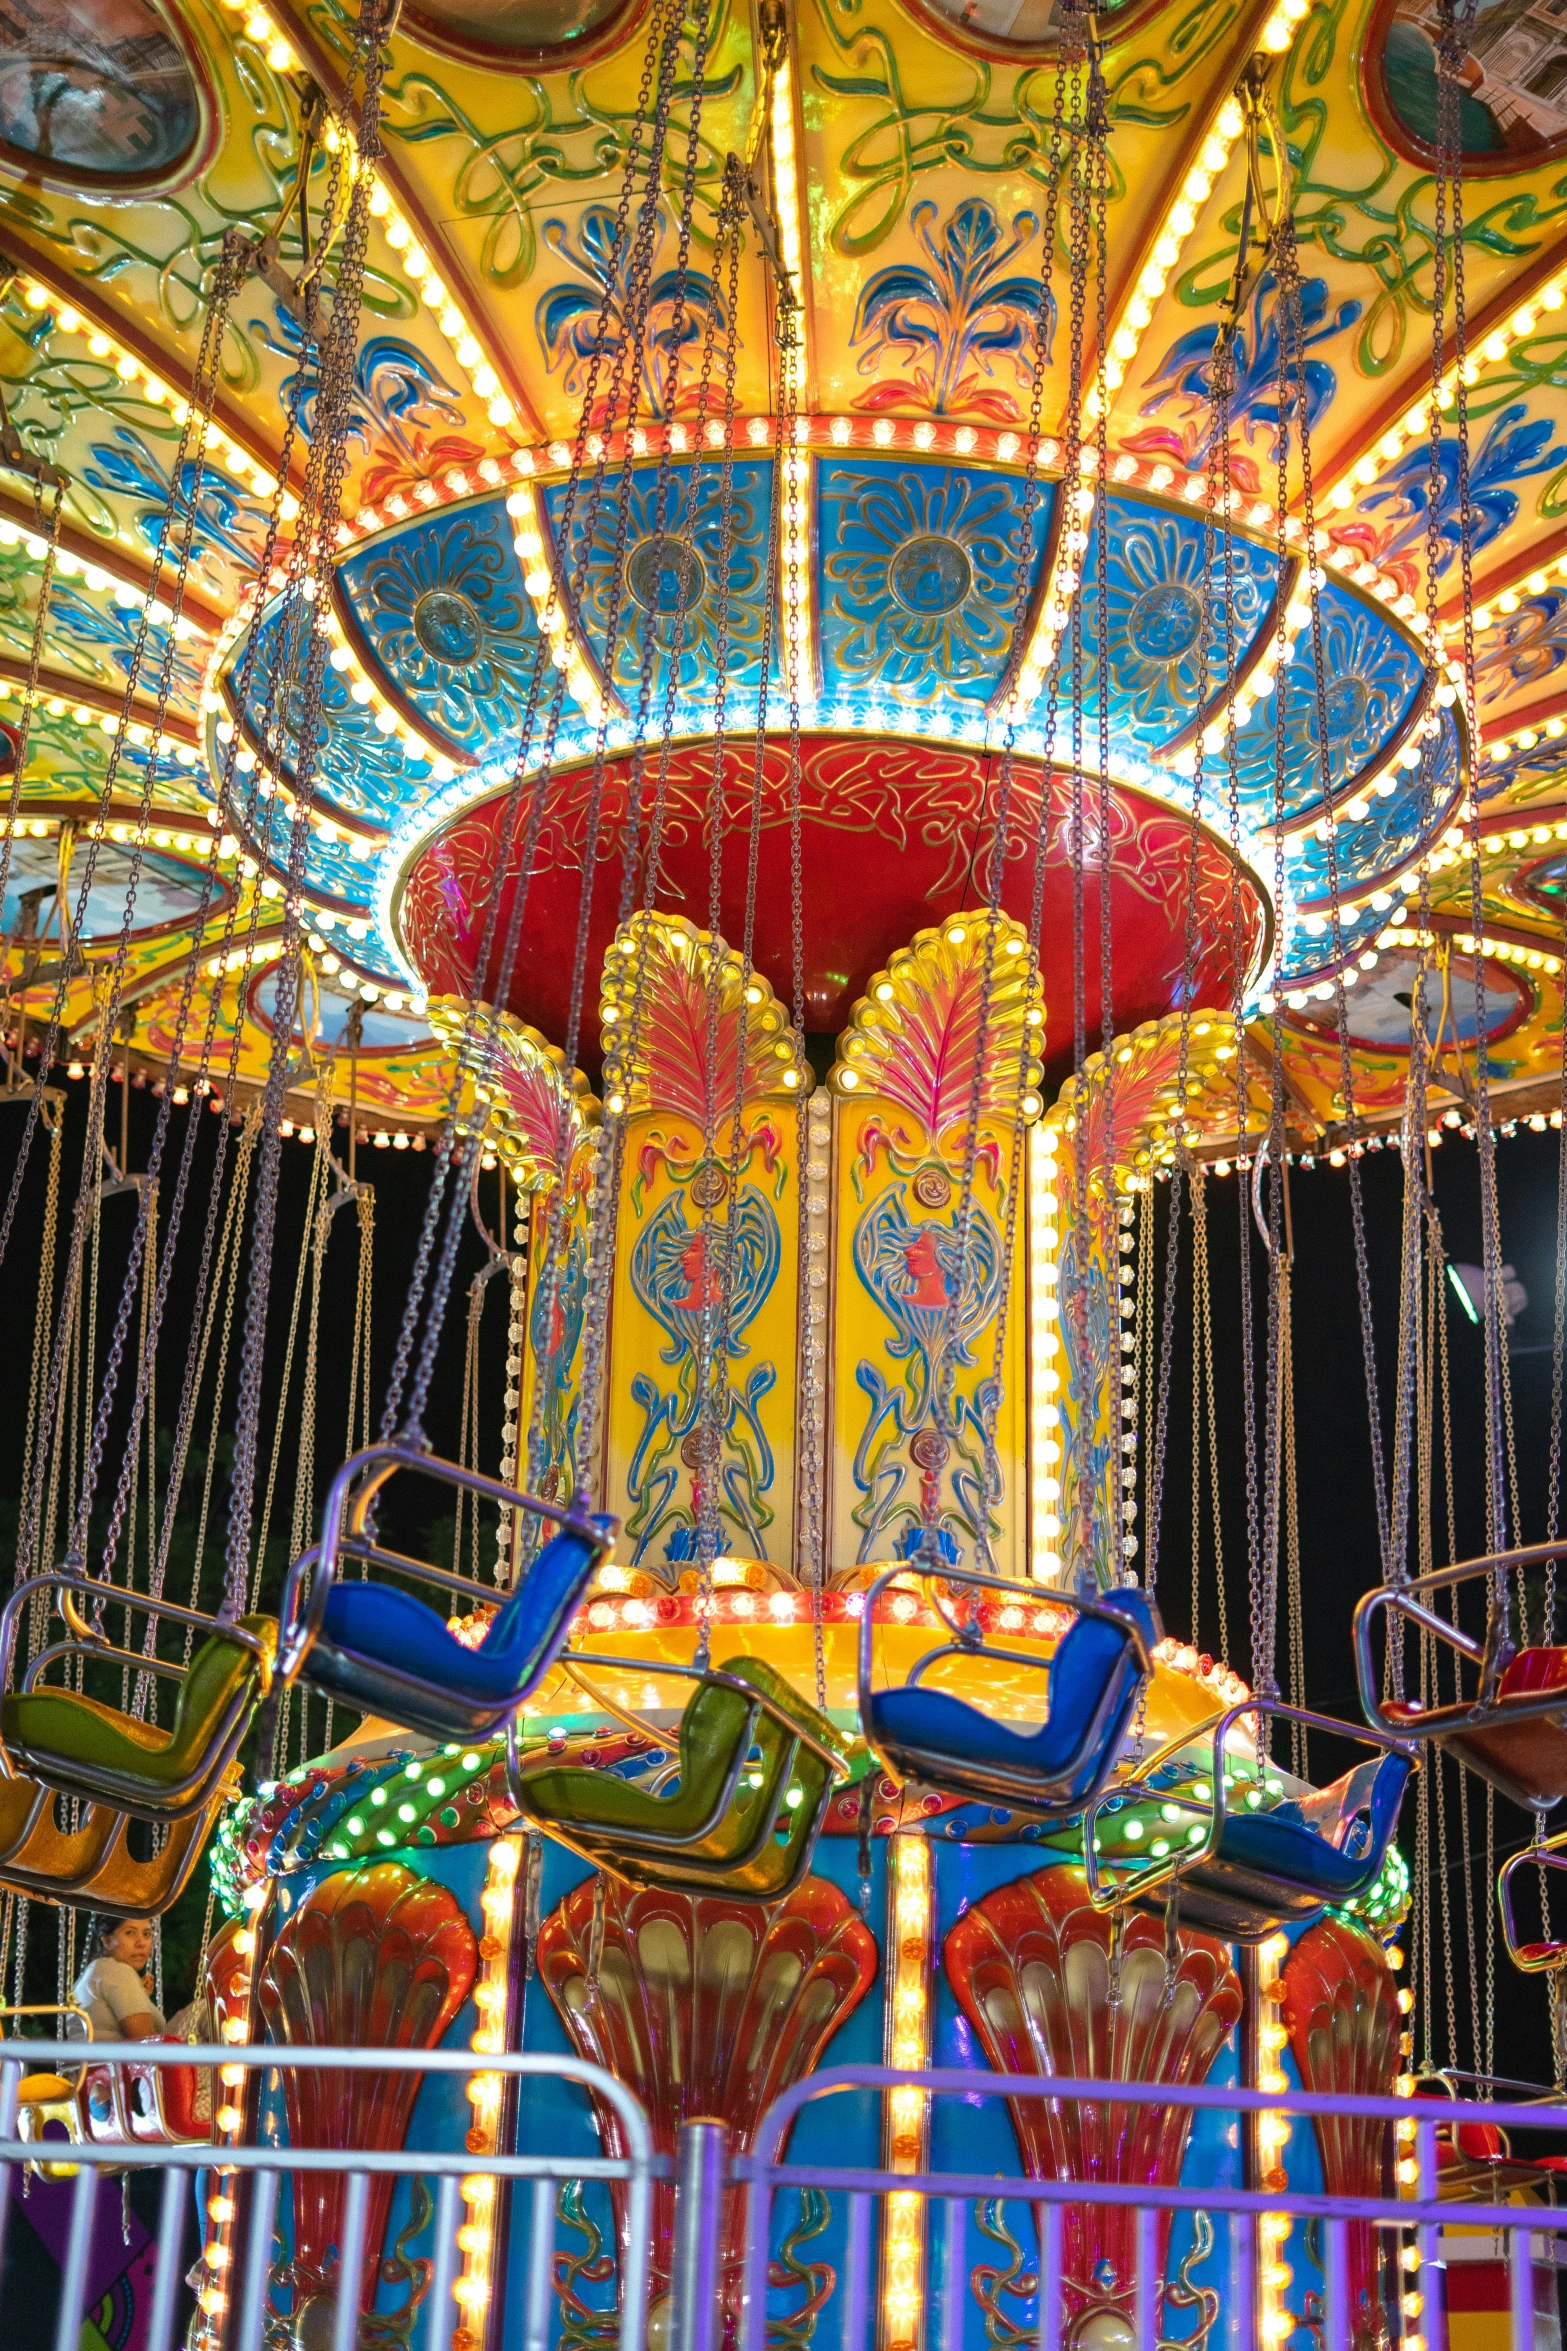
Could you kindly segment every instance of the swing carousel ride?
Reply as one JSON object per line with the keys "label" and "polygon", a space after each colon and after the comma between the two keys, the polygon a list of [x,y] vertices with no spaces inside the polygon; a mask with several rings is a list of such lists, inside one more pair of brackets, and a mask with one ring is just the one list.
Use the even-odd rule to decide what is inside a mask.
{"label": "swing carousel ride", "polygon": [[[1564,1315],[1558,1276],[1548,1521],[1521,1523],[1495,1166],[1502,1136],[1562,1124],[1567,880],[1567,36],[1540,0],[1122,0],[1094,15],[1051,0],[392,0],[37,0],[0,20],[0,718],[9,1250],[23,1198],[46,1197],[13,1590],[0,1616],[0,1971],[22,2007],[29,1916],[164,1914],[211,1863],[201,2001],[227,2042],[577,2051],[637,2090],[666,2152],[687,2116],[719,2116],[741,2147],[772,2097],[829,2062],[1414,2094],[1436,2074],[1483,2099],[1506,1966],[1543,1975],[1541,2092],[1567,2074],[1566,1947],[1540,1909],[1567,1779],[1567,1657],[1553,1621]],[[516,2262],[485,2155],[613,2139],[612,2118],[478,2078],[314,2074],[275,2095],[238,2067],[206,2111],[176,2083],[32,2084],[23,2122],[232,2145],[403,2146],[469,2150],[456,2351],[500,2344]],[[1324,1718],[1300,1594],[1289,1190],[1345,1170],[1377,1518],[1355,1633],[1360,1715]],[[1064,2178],[1376,2186],[1379,2126],[1186,2125],[1153,2107],[963,2108],[892,2090],[867,2160]],[[1215,1351],[1235,1347],[1245,1441],[1210,1477],[1247,1504],[1236,1660],[1201,1652],[1161,1523],[1181,1283],[1211,1400]],[[1446,1404],[1448,1281],[1431,1152],[1460,1129],[1480,1167],[1485,1410],[1455,1433]],[[1128,2344],[1147,2244],[1113,2207],[1067,2208],[1068,2339]],[[423,1150],[431,1178],[387,1380],[372,1372],[373,1148]],[[284,2218],[268,2326],[301,2348],[328,2339],[340,2210],[325,2189]],[[1167,2339],[1225,2338],[1223,2227],[1185,2211],[1154,2240]],[[415,2207],[380,2197],[358,2339],[423,2343]],[[613,2333],[616,2219],[583,2194],[551,2326],[573,2348]],[[932,2287],[921,2202],[890,2206],[876,2304],[882,2351],[919,2351]],[[820,2197],[778,2241],[770,2341],[802,2347],[845,2224]],[[975,2348],[1025,2339],[1029,2259],[998,2204],[960,2321]],[[1527,1826],[1469,1956],[1474,2039],[1458,2072],[1453,1879],[1515,1813]],[[1421,2344],[1419,2292],[1363,2230],[1349,2279],[1356,2345]],[[316,1425],[323,1260],[359,1248],[347,1417]],[[1402,1161],[1397,1327],[1375,1328],[1361,1174],[1373,1151]],[[1271,2345],[1320,2318],[1320,2252],[1281,2218],[1261,2284]],[[196,2351],[228,2345],[231,2199],[207,2199]],[[1215,1202],[1239,1209],[1242,1334],[1215,1337],[1206,1277]],[[1478,2124],[1447,2148],[1447,2189],[1543,2186]],[[1484,1493],[1487,1556],[1444,1567],[1442,1475]],[[415,1486],[456,1516],[442,1559],[396,1548],[387,1514]],[[175,1593],[169,1534],[190,1488],[222,1570]],[[480,1412],[479,1319],[492,1290],[507,1320],[504,1413]],[[286,1266],[285,1145],[313,1151],[297,1275]],[[462,1374],[450,1293],[473,1221],[484,1239]],[[260,1409],[277,1360],[309,1399],[296,1448]],[[657,2189],[651,2338],[667,2320],[672,2204]],[[427,1442],[431,1397],[463,1377],[459,1458]],[[261,1568],[293,1488],[287,1579],[264,1609]],[[99,1279],[107,1216],[133,1227],[123,1279]],[[148,1164],[130,1169],[126,1102],[147,1090]],[[80,1182],[65,1165],[66,1104],[87,1121]]]}

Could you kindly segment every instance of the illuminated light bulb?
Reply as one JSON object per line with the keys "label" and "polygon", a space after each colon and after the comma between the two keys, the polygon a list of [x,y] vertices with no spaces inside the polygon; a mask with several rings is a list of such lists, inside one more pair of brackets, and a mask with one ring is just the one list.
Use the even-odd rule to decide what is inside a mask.
{"label": "illuminated light bulb", "polygon": [[218,2109],[216,2118],[218,2126],[221,2130],[231,2133],[238,2131],[242,2127],[243,2118],[241,2110],[232,2104],[226,2104]]}

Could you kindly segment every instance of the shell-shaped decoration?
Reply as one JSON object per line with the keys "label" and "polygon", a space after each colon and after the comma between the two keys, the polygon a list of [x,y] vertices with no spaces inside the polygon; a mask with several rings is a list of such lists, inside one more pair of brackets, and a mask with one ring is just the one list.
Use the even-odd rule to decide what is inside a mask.
{"label": "shell-shaped decoration", "polygon": [[[1090,1907],[1082,1870],[1062,1863],[999,1886],[968,1909],[944,1940],[943,1961],[951,1987],[996,2072],[1179,2085],[1203,2083],[1242,2010],[1242,1991],[1226,1946],[1218,1938],[1189,1928],[1177,1934],[1173,1971],[1167,1961],[1163,1926],[1138,1915],[1126,1919],[1118,1953],[1113,1949],[1111,1919]],[[1030,2177],[1156,2186],[1178,2180],[1191,2120],[1187,2109],[1092,2100],[1060,2102],[1039,2098],[1008,2102],[1024,2165]],[[1064,2212],[1064,2275],[1072,2310],[1129,2313],[1136,2288],[1135,2221],[1130,2210],[1075,2205]],[[1162,2222],[1161,2249],[1168,2247],[1168,2217]]]}
{"label": "shell-shaped decoration", "polygon": [[1072,1160],[1077,1118],[1086,1114],[1088,1181],[1095,1196],[1102,1188],[1107,1159],[1116,1193],[1126,1190],[1129,1179],[1146,1179],[1154,1167],[1171,1164],[1180,1141],[1193,1148],[1222,1139],[1234,1147],[1237,1129],[1238,1063],[1246,1084],[1248,1131],[1262,1127],[1267,1118],[1267,1091],[1245,1067],[1246,1034],[1227,1012],[1199,1011],[1184,1022],[1187,1032],[1184,1068],[1182,1062],[1183,1015],[1171,1014],[1143,1024],[1115,1042],[1108,1084],[1103,1053],[1088,1057],[1081,1082],[1074,1078],[1063,1087],[1050,1121],[1062,1136],[1067,1160]]}
{"label": "shell-shaped decoration", "polygon": [[[1305,2089],[1347,2097],[1391,2098],[1401,2066],[1399,2040],[1402,2023],[1393,1971],[1382,1945],[1361,1927],[1328,1917],[1299,1937],[1284,1967],[1282,2013],[1300,2080]],[[1386,2192],[1385,2173],[1391,2149],[1388,2125],[1353,2116],[1321,2115],[1312,2117],[1326,2189],[1330,2195],[1379,2197]],[[1370,2351],[1388,2338],[1387,2318],[1378,2299],[1376,2250],[1370,2225],[1351,2221],[1348,2231],[1349,2296],[1356,2351]]]}
{"label": "shell-shaped decoration", "polygon": [[935,1150],[952,1129],[965,1125],[971,1112],[975,1063],[983,1045],[979,1116],[1011,1122],[1021,1105],[1025,1120],[1039,1116],[1044,1007],[1041,981],[1024,929],[1003,915],[994,918],[994,940],[986,952],[992,917],[983,910],[954,914],[937,927],[921,931],[874,976],[841,1038],[830,1082],[834,1091],[857,1098],[880,1097],[921,1123],[928,1148]]}
{"label": "shell-shaped decoration", "polygon": [[[680,2125],[693,2116],[722,2116],[741,2150],[774,2099],[815,2066],[828,2039],[858,2005],[877,1973],[876,1942],[845,1896],[826,1880],[810,1876],[777,1906],[633,1888],[605,1874],[602,1943],[596,1989],[588,1981],[596,1880],[579,1884],[544,1923],[538,1941],[537,1967],[576,2050],[634,2089],[647,2108],[657,2151],[673,2154]],[[652,2255],[655,2296],[668,2290],[673,2238],[673,2187],[655,2182]],[[732,2280],[740,2255],[738,2198],[726,2204],[725,2272]],[[624,2152],[611,2109],[598,2114],[606,2152]]]}
{"label": "shell-shaped decoration", "polygon": [[[288,2046],[418,2049],[436,2046],[472,1988],[478,1964],[478,1939],[451,1890],[395,1862],[335,1872],[313,1887],[282,1927],[259,1974],[260,2009],[272,2038]],[[324,2069],[284,2073],[289,2140],[294,2146],[390,2150],[402,2147],[422,2076],[400,2069]],[[297,2299],[328,2290],[340,2228],[345,2181],[342,2173],[295,2173],[292,2274]],[[393,2181],[391,2174],[371,2180],[363,2279],[364,2308],[372,2306]]]}
{"label": "shell-shaped decoration", "polygon": [[[427,1006],[431,1028],[444,1045],[460,1058],[478,1104],[488,1109],[489,1134],[519,1192],[534,1193],[552,1191],[580,1136],[600,1121],[600,1107],[581,1071],[568,1067],[561,1051],[526,1023],[480,1002],[470,1020],[467,1006],[457,997],[436,997]],[[486,1041],[492,1022],[495,1034],[487,1071],[484,1067]]]}
{"label": "shell-shaped decoration", "polygon": [[710,1058],[713,1090],[712,1115],[722,1128],[737,1109],[770,1096],[802,1096],[809,1086],[809,1074],[788,1016],[766,979],[725,942],[678,916],[654,910],[637,914],[619,931],[605,958],[600,1004],[606,1102],[611,1110],[675,1112],[703,1124]]}

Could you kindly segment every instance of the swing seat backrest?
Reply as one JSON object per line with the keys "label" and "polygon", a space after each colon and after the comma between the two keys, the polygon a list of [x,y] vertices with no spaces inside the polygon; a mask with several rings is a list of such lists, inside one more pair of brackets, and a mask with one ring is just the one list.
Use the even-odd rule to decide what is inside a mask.
{"label": "swing seat backrest", "polygon": [[1132,1632],[1135,1626],[1150,1651],[1162,1635],[1155,1611],[1146,1593],[1128,1587],[1103,1594],[1101,1603],[1123,1622],[1085,1615],[1076,1617],[1048,1664],[1047,1715],[1037,1730],[1023,1732],[967,1701],[919,1682],[872,1694],[868,1735],[910,1776],[929,1776],[946,1786],[962,1788],[966,1771],[974,1774],[976,1795],[985,1792],[992,1770],[1037,1785],[1041,1799],[1055,1805],[1089,1793],[1108,1754],[1119,1748],[1136,1704],[1142,1673]]}
{"label": "swing seat backrest", "polygon": [[[805,1741],[813,1738],[842,1759],[847,1751],[837,1728],[766,1661],[740,1657],[718,1669],[765,1696],[774,1710],[754,1717],[737,1693],[713,1682],[700,1685],[681,1718],[679,1783],[669,1796],[659,1796],[613,1775],[564,1766],[526,1774],[518,1789],[533,1816],[600,1866],[640,1883],[760,1900],[780,1900],[805,1872],[835,1776],[831,1763]],[[697,1824],[709,1824],[701,1836],[690,1835]]]}
{"label": "swing seat backrest", "polygon": [[[524,1770],[517,1789],[526,1809],[544,1828],[609,1849],[634,1840],[652,1849],[680,1850],[708,1860],[721,1859],[726,1839],[733,1840],[732,1813],[724,1804],[725,1790],[735,1780],[760,1729],[774,1731],[770,1774],[765,1753],[761,1771],[775,1780],[782,1747],[792,1745],[742,1692],[715,1681],[701,1681],[685,1706],[678,1730],[678,1774],[669,1794],[656,1794],[616,1773],[569,1764]],[[750,1661],[751,1671],[725,1668],[750,1685],[756,1680],[756,1661]]]}
{"label": "swing seat backrest", "polygon": [[[488,1710],[489,1725],[528,1696],[551,1667],[569,1635],[571,1619],[604,1550],[570,1527],[560,1529],[539,1553],[516,1590],[501,1605],[475,1649],[457,1640],[434,1608],[393,1584],[334,1578],[327,1595],[322,1636],[303,1669],[308,1680],[356,1700],[395,1721],[412,1690],[423,1689],[443,1725],[450,1720],[453,1700],[461,1714],[463,1735],[476,1735],[472,1712]],[[613,1534],[613,1522],[601,1521],[606,1537]]]}
{"label": "swing seat backrest", "polygon": [[1259,1812],[1227,1812],[1217,1853],[1194,1867],[1189,1882],[1196,1885],[1236,1878],[1263,1894],[1274,1887],[1288,1904],[1288,1916],[1301,1896],[1317,1903],[1345,1901],[1367,1890],[1381,1871],[1413,1764],[1405,1754],[1390,1752],[1363,1762],[1324,1789]]}
{"label": "swing seat backrest", "polygon": [[[170,1820],[203,1809],[231,1759],[262,1690],[267,1667],[252,1646],[216,1631],[200,1644],[178,1688],[172,1727],[166,1731],[78,1693],[47,1688],[5,1695],[0,1701],[0,1734],[14,1760],[45,1785],[143,1817]],[[247,1617],[239,1621],[269,1655],[276,1628],[268,1617]]]}
{"label": "swing seat backrest", "polygon": [[[1534,1647],[1518,1651],[1503,1668],[1488,1719],[1460,1725],[1441,1741],[1444,1746],[1521,1804],[1544,1812],[1567,1797],[1567,1647]],[[1561,1689],[1563,1714],[1535,1713],[1508,1721],[1507,1702],[1538,1699]],[[1386,1711],[1391,1719],[1417,1722],[1420,1710],[1411,1703],[1387,1702]]]}

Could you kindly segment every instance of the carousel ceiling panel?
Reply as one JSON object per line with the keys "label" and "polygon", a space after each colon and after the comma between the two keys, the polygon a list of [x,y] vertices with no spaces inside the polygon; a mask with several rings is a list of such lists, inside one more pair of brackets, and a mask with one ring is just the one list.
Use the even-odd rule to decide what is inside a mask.
{"label": "carousel ceiling panel", "polygon": [[[1100,625],[1107,629],[1110,725],[1114,744],[1129,751],[1156,752],[1175,744],[1222,695],[1228,663],[1241,678],[1272,629],[1278,577],[1277,550],[1234,535],[1228,563],[1207,519],[1189,511],[1112,495],[1104,532],[1095,532],[1087,556],[1084,605],[1084,712],[1097,721],[1102,692],[1099,652]],[[1205,608],[1209,644],[1204,658]]]}
{"label": "carousel ceiling panel", "polygon": [[1293,822],[1331,796],[1336,800],[1372,783],[1403,744],[1422,697],[1426,664],[1409,634],[1376,605],[1329,578],[1319,597],[1327,756],[1324,761],[1317,684],[1317,651],[1312,625],[1302,626],[1283,674],[1283,741],[1280,759],[1278,687],[1258,699],[1239,734],[1239,783],[1250,820],[1259,825]]}
{"label": "carousel ceiling panel", "polygon": [[[575,435],[588,357],[601,308],[607,304],[610,336],[624,338],[626,270],[610,266],[610,236],[648,43],[636,9],[623,10],[606,38],[572,34],[572,18],[596,23],[605,14],[577,1],[552,16],[554,37],[542,54],[518,48],[519,20],[499,8],[434,0],[431,8],[402,18],[382,90],[388,183],[461,304],[517,410],[526,438]],[[692,276],[684,305],[675,302],[679,183],[691,130],[691,35],[671,105],[659,242],[652,260],[652,392],[657,413],[686,406],[708,314],[722,305],[704,264],[726,153],[744,151],[755,91],[750,13],[717,0],[710,19],[699,148]],[[344,9],[330,0],[324,7],[278,9],[298,49],[328,86],[341,86],[346,49]],[[772,372],[760,276],[747,270],[740,299],[742,405],[766,409]]]}
{"label": "carousel ceiling panel", "polygon": [[680,695],[683,726],[710,704],[721,655],[729,691],[755,695],[760,680],[770,594],[767,559],[772,518],[774,461],[736,452],[727,487],[719,455],[700,466],[669,466],[661,491],[659,467],[633,468],[626,490],[624,558],[617,571],[616,548],[621,510],[614,476],[599,501],[585,484],[567,521],[565,484],[557,482],[542,494],[556,577],[574,583],[576,624],[602,680],[612,627],[616,638],[611,681],[627,711],[636,711],[645,662],[652,694],[650,728],[656,732],[672,674]]}
{"label": "carousel ceiling panel", "polygon": [[1489,628],[1475,630],[1476,704],[1483,737],[1515,722],[1515,715],[1539,706],[1555,709],[1567,689],[1567,586],[1559,582],[1507,596],[1508,610],[1491,607]]}
{"label": "carousel ceiling panel", "polygon": [[[1411,0],[1346,0],[1313,11],[1277,71],[1278,112],[1292,150],[1319,518],[1341,528],[1328,494],[1362,461],[1381,472],[1397,465],[1410,433],[1400,425],[1429,389],[1430,349],[1432,152],[1424,132],[1434,110],[1434,75],[1422,13]],[[1200,459],[1212,338],[1233,266],[1244,185],[1244,150],[1238,144],[1185,242],[1129,371],[1114,413],[1117,446],[1186,463]],[[1567,263],[1567,216],[1552,139],[1488,151],[1466,206],[1466,298],[1476,354],[1487,368],[1492,334],[1505,346],[1519,301]],[[1278,345],[1274,286],[1265,279],[1242,320],[1235,404],[1245,488],[1254,477],[1266,493],[1272,467]],[[1492,103],[1500,117],[1548,112],[1522,88],[1497,79],[1494,38],[1483,10],[1471,39],[1471,76],[1485,83],[1489,48]],[[1548,67],[1552,36],[1541,31],[1534,71]]]}
{"label": "carousel ceiling panel", "polygon": [[[816,0],[798,10],[796,35],[803,106],[802,182],[812,230],[812,355],[819,403],[825,408],[1006,423],[1027,421],[1027,367],[1039,302],[1040,244],[1048,178],[1057,48],[1050,5],[900,5],[892,0]],[[1142,253],[1157,237],[1170,186],[1183,174],[1255,41],[1267,8],[1218,0],[1191,17],[1131,4],[1101,14],[1115,170],[1107,217],[1117,311]],[[1057,316],[1067,272],[1058,259],[1050,325],[1051,376],[1043,408],[1046,429],[1057,429],[1067,391],[1068,337]]]}
{"label": "carousel ceiling panel", "polygon": [[[820,618],[820,675],[824,696],[921,707],[946,703],[977,712],[1000,687],[1012,645],[1018,534],[1022,526],[1024,485],[1020,477],[951,465],[823,457],[816,465],[817,558],[814,603]],[[1034,600],[1054,505],[1055,485],[1044,484],[1032,523],[1029,603]]]}
{"label": "carousel ceiling panel", "polygon": [[[321,685],[323,728],[314,763],[315,808],[330,821],[349,821],[354,832],[388,828],[400,810],[418,805],[434,784],[434,754],[407,750],[404,738],[376,724],[385,713],[371,698],[357,699],[347,673],[326,664]],[[256,655],[247,681],[243,676],[246,639],[236,644],[224,682],[225,701],[240,725],[244,744],[259,757],[262,752],[274,678],[282,674],[282,618],[276,605],[258,623]],[[272,739],[280,745],[279,767],[286,782],[294,782],[298,727],[303,715],[303,688],[296,684],[288,686],[289,708],[272,716],[283,723]],[[240,713],[236,700],[242,683],[246,686],[244,711]]]}
{"label": "carousel ceiling panel", "polygon": [[520,731],[538,639],[537,624],[513,543],[514,527],[499,496],[431,515],[359,547],[338,568],[338,598],[355,647],[389,692],[414,708],[429,728],[459,756],[480,757],[494,742]]}

